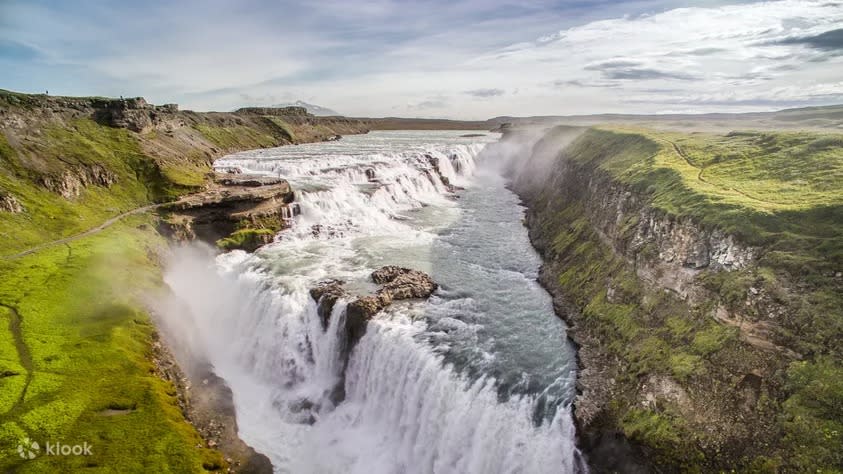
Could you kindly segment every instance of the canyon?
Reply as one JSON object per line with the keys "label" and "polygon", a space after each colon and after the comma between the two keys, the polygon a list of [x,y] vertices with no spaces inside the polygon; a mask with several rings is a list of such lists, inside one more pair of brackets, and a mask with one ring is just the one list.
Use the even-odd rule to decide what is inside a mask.
{"label": "canyon", "polygon": [[[534,472],[633,472],[702,470],[799,471],[840,466],[840,432],[841,230],[840,135],[824,130],[690,133],[680,127],[647,128],[627,123],[596,126],[559,125],[533,120],[450,123],[312,116],[301,108],[252,108],[229,113],[198,113],[136,99],[67,98],[0,93],[0,220],[4,237],[0,313],[10,322],[3,365],[3,444],[12,446],[20,436],[141,436],[140,426],[166,440],[167,453],[99,444],[92,459],[36,460],[25,465],[62,469],[119,462],[185,471],[294,472],[488,472],[504,469]],[[454,131],[387,131],[411,124]],[[495,126],[503,135],[465,132]]]}

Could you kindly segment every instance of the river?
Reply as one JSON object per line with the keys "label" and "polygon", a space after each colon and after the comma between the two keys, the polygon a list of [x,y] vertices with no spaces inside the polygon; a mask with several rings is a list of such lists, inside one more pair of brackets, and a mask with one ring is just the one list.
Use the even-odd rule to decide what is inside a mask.
{"label": "river", "polygon": [[[208,261],[195,258],[174,259],[164,280],[187,305],[197,328],[194,342],[232,388],[241,438],[271,460],[277,473],[399,473],[563,473],[577,471],[575,436],[570,410],[576,375],[575,351],[567,339],[565,325],[554,313],[550,297],[536,281],[541,260],[530,244],[523,223],[524,209],[501,176],[502,148],[497,144],[498,134],[470,138],[453,131],[395,131],[345,137],[338,141],[251,151],[224,157],[215,166],[284,177],[293,185],[301,212],[274,242],[251,255],[237,250]],[[342,278],[353,291],[364,292],[375,289],[367,276],[381,265],[399,265],[428,272],[441,286],[428,301],[397,302],[374,318],[344,364],[343,349],[344,303],[336,304],[328,329],[323,328],[308,290],[321,280]],[[431,157],[437,159],[440,173],[457,188],[453,194],[431,168]],[[344,399],[335,397],[338,384],[344,386]]]}

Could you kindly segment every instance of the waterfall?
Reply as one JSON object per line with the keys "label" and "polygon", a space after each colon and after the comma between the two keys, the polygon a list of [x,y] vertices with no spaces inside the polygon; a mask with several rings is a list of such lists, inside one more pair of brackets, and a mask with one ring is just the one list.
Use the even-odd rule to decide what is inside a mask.
{"label": "waterfall", "polygon": [[[490,380],[481,379],[471,383],[455,374],[413,338],[422,329],[401,317],[394,319],[381,318],[370,323],[366,334],[355,348],[346,376],[347,400],[309,433],[311,450],[293,472],[402,473],[517,473],[574,472],[574,431],[568,411],[560,410],[551,422],[537,428],[531,421],[532,400],[522,398],[500,403]],[[330,448],[337,456],[325,457],[317,454]]]}
{"label": "waterfall", "polygon": [[[207,357],[232,388],[242,439],[270,457],[277,472],[306,473],[511,473],[574,472],[575,453],[573,427],[568,407],[559,408],[551,418],[538,425],[533,418],[537,396],[523,395],[501,399],[492,376],[469,379],[445,359],[425,336],[430,330],[424,316],[425,302],[399,303],[370,321],[366,332],[348,356],[346,367],[345,300],[337,301],[325,328],[308,290],[321,280],[338,277],[365,291],[372,258],[384,252],[423,248],[437,238],[430,226],[416,223],[428,212],[435,212],[430,222],[457,214],[456,201],[445,182],[466,187],[483,156],[484,143],[430,146],[402,152],[383,150],[362,154],[313,152],[274,158],[253,156],[264,151],[234,155],[214,163],[217,168],[282,176],[293,184],[300,212],[286,216],[293,226],[279,234],[275,242],[251,255],[236,250],[210,261],[186,250],[170,263],[164,280],[187,306]],[[341,151],[351,140],[329,145]],[[438,173],[433,169],[429,157],[438,158]]]}

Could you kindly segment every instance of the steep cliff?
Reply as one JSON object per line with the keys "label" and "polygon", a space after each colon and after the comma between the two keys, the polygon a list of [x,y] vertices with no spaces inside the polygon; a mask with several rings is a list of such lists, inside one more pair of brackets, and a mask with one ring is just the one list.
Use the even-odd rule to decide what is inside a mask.
{"label": "steep cliff", "polygon": [[793,133],[690,135],[631,129],[583,129],[560,127],[550,130],[513,169],[513,186],[529,206],[527,222],[534,244],[546,260],[540,279],[554,296],[558,312],[572,324],[571,336],[579,347],[581,370],[575,409],[582,444],[596,470],[713,470],[734,468],[765,471],[840,468],[843,461],[843,394],[840,337],[843,333],[843,251],[843,153],[840,136]]}
{"label": "steep cliff", "polygon": [[85,230],[118,213],[147,204],[172,200],[181,195],[200,190],[210,182],[211,162],[222,155],[243,150],[330,139],[338,135],[368,132],[366,122],[340,117],[316,117],[296,111],[260,115],[255,111],[232,113],[200,113],[178,110],[177,105],[153,106],[140,98],[122,99],[57,97],[0,91],[0,222],[4,239],[0,254]]}

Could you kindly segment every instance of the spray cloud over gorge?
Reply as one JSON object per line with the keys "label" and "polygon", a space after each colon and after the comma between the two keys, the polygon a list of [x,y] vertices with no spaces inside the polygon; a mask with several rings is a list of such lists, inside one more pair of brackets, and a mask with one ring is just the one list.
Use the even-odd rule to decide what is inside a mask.
{"label": "spray cloud over gorge", "polygon": [[[277,472],[442,473],[573,472],[578,461],[569,406],[574,392],[575,356],[566,338],[564,324],[554,315],[550,298],[536,282],[539,261],[522,226],[523,209],[499,173],[508,151],[488,137],[462,138],[455,132],[379,132],[335,142],[241,153],[217,161],[216,166],[286,177],[294,188],[301,211],[291,227],[254,255],[236,251],[215,258],[190,246],[175,252],[165,278],[179,304],[165,314],[165,328],[193,328],[188,352],[211,363],[233,390],[241,438],[271,459]],[[309,290],[325,279],[341,279],[351,293],[368,293],[374,288],[367,275],[382,265],[399,265],[428,272],[441,286],[428,301],[411,300],[394,303],[368,323],[365,333],[352,347],[344,329],[346,300],[339,300],[324,324]]]}

